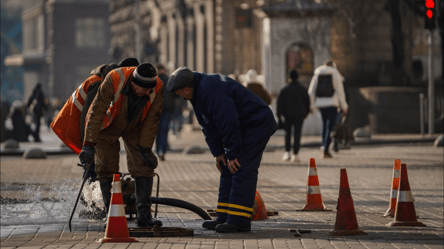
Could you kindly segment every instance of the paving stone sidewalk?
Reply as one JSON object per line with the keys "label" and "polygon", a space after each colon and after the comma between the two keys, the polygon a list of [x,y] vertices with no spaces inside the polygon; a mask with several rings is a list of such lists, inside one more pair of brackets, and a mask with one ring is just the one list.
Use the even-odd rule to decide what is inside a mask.
{"label": "paving stone sidewalk", "polygon": [[[301,163],[282,162],[283,148],[278,146],[282,137],[276,136],[271,142],[275,147],[264,153],[259,175],[258,190],[265,201],[267,209],[279,213],[266,220],[254,222],[250,233],[222,234],[201,228],[203,220],[196,214],[188,210],[159,204],[158,218],[167,226],[194,229],[194,236],[137,238],[139,243],[98,243],[99,239],[104,237],[105,229],[102,221],[81,219],[76,216],[73,221],[73,231],[69,232],[68,219],[80,185],[81,168],[77,166],[78,158],[74,155],[51,155],[46,159],[24,159],[19,156],[1,156],[1,194],[3,198],[37,193],[49,196],[53,192],[57,192],[56,200],[68,195],[67,203],[44,201],[32,203],[1,206],[1,248],[188,248],[370,248],[443,248],[444,228],[443,187],[443,147],[436,147],[429,141],[359,145],[334,153],[332,159],[321,159],[319,147],[311,146],[302,147],[300,153]],[[160,196],[185,200],[206,210],[215,208],[217,202],[218,180],[219,174],[210,153],[206,150],[205,154],[185,155],[177,152],[168,154],[156,170],[160,177]],[[382,217],[389,205],[394,158],[407,164],[410,185],[418,218],[427,227],[390,227],[386,225],[394,219]],[[329,236],[336,222],[336,207],[339,194],[339,180],[341,167],[347,169],[349,183],[359,226],[368,235],[348,236]],[[296,211],[305,206],[308,164],[310,158],[315,158],[324,205],[333,211],[313,212]],[[202,137],[184,133],[180,145],[171,141],[173,147],[182,148],[188,143],[202,143]],[[290,230],[311,230],[297,238]],[[125,155],[121,153],[121,171],[126,172]],[[23,182],[39,190],[34,192],[27,190]],[[135,226],[133,222],[127,221],[130,228]],[[319,139],[313,136],[312,141]]]}

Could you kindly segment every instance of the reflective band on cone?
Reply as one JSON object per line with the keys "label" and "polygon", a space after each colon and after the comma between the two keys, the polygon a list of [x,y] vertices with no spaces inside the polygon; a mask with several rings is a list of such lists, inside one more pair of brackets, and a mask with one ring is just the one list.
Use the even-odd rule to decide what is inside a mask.
{"label": "reflective band on cone", "polygon": [[110,204],[110,208],[108,214],[108,220],[105,233],[105,237],[98,241],[102,243],[113,242],[139,242],[135,239],[130,237],[126,219],[126,215],[124,209],[124,205],[121,190],[120,178],[119,174],[114,174],[113,181],[113,189]]}
{"label": "reflective band on cone", "polygon": [[398,193],[397,200],[396,208],[394,217],[394,221],[390,222],[387,226],[427,226],[421,222],[417,221],[417,218],[415,208],[413,201],[414,201],[409,184],[406,164],[401,164],[401,173]]}
{"label": "reflective band on cone", "polygon": [[401,165],[401,161],[400,159],[396,159],[394,163],[393,174],[390,200],[389,207],[385,214],[382,216],[387,217],[394,217],[396,208],[397,196],[398,195],[399,181]]}
{"label": "reflective band on cone", "polygon": [[323,203],[320,188],[316,165],[315,160],[314,158],[310,158],[310,162],[308,170],[308,178],[306,194],[306,204],[303,209],[297,211],[332,211],[327,209]]}

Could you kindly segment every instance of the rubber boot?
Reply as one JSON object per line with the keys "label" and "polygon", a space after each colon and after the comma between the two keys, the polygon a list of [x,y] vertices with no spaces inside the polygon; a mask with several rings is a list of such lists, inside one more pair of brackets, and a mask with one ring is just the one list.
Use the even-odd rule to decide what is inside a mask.
{"label": "rubber boot", "polygon": [[151,195],[153,184],[153,177],[136,177],[135,180],[136,205],[137,207],[137,217],[136,222],[138,227],[151,227],[155,226],[162,227],[162,222],[153,218],[151,212]]}
{"label": "rubber boot", "polygon": [[102,195],[103,203],[104,201],[106,215],[108,214],[111,198],[111,190],[113,179],[114,178],[100,178],[99,181]]}

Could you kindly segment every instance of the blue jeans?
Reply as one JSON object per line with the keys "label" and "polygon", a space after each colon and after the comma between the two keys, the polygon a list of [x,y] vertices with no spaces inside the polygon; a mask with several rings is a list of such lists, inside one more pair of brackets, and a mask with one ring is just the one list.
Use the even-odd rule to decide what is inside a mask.
{"label": "blue jeans", "polygon": [[331,141],[330,134],[333,128],[336,123],[337,109],[337,107],[329,107],[325,108],[320,108],[323,123],[322,128],[322,145],[324,148],[324,152],[328,152]]}
{"label": "blue jeans", "polygon": [[165,154],[167,150],[168,141],[168,137],[169,125],[172,118],[172,113],[168,112],[163,112],[161,116],[157,133],[156,140],[156,149],[157,155]]}

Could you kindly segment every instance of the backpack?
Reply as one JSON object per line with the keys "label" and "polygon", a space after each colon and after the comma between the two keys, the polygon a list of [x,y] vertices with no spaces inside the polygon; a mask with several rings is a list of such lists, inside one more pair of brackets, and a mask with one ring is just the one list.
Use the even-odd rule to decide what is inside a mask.
{"label": "backpack", "polygon": [[319,75],[318,78],[318,82],[316,92],[316,96],[319,97],[332,97],[334,93],[334,90],[332,80],[332,75]]}

